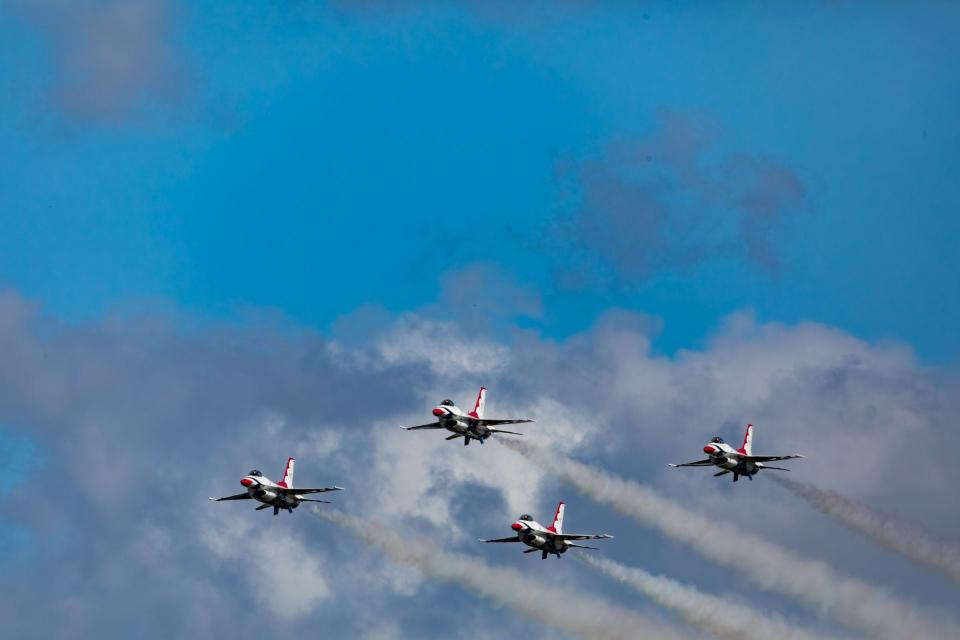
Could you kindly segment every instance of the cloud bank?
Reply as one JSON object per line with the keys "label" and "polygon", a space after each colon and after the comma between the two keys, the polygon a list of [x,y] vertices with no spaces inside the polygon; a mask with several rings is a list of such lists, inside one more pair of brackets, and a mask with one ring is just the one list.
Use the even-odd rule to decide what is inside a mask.
{"label": "cloud bank", "polygon": [[[755,517],[765,544],[807,545],[804,554],[866,576],[826,610],[849,604],[853,616],[872,609],[876,589],[858,586],[873,581],[893,587],[885,602],[901,607],[906,593],[934,602],[941,596],[928,581],[872,557],[873,547],[840,540],[817,547],[822,531],[764,490],[763,478],[735,492],[707,476],[667,474],[664,464],[697,448],[707,433],[740,431],[744,416],[758,424],[757,451],[799,450],[808,455],[796,474],[828,474],[855,496],[881,491],[934,529],[955,526],[955,515],[938,508],[957,479],[948,454],[955,435],[943,427],[955,406],[950,377],[922,369],[902,347],[873,346],[825,326],[757,324],[748,314],[730,318],[705,348],[668,358],[650,352],[649,319],[622,312],[609,314],[588,331],[557,342],[528,331],[491,336],[463,330],[456,316],[441,323],[412,314],[388,316],[367,340],[351,345],[269,316],[240,327],[192,324],[190,317],[111,317],[79,324],[64,324],[13,292],[0,293],[0,424],[15,438],[27,438],[38,453],[28,492],[18,477],[0,506],[0,534],[14,543],[3,560],[1,612],[11,633],[98,637],[136,630],[143,637],[208,637],[213,634],[270,634],[279,622],[292,631],[307,632],[321,620],[331,633],[356,635],[458,628],[460,611],[486,610],[472,595],[449,591],[450,608],[426,616],[408,606],[411,595],[431,592],[433,582],[312,527],[323,527],[301,512],[275,517],[237,504],[207,502],[207,496],[237,493],[239,477],[255,466],[275,477],[287,455],[297,455],[301,480],[348,487],[335,506],[397,527],[409,539],[444,539],[449,548],[469,543],[522,512],[548,512],[561,495],[552,471],[521,463],[511,450],[494,445],[467,448],[396,427],[426,417],[439,398],[472,399],[480,383],[489,386],[488,411],[536,418],[525,438],[662,487],[664,499],[697,509],[721,502]],[[728,571],[683,555],[635,556],[635,549],[655,548],[662,539],[644,528],[616,528],[617,539],[634,543],[609,550],[620,560],[668,575],[692,572],[703,589],[728,578]],[[553,633],[521,616],[478,615],[478,627],[495,635]],[[555,563],[551,580],[604,590],[607,581],[570,563]],[[893,482],[885,472],[908,443],[931,464]],[[304,604],[262,592],[286,575],[292,588],[310,590]],[[606,511],[588,503],[576,505],[577,517],[601,525]],[[909,613],[888,629],[924,633]],[[272,540],[296,551],[297,563],[274,555]],[[641,601],[637,613],[653,619],[657,609]],[[787,578],[778,573],[758,578],[761,587]],[[805,624],[803,608],[783,613]],[[818,572],[803,563],[797,572]]]}

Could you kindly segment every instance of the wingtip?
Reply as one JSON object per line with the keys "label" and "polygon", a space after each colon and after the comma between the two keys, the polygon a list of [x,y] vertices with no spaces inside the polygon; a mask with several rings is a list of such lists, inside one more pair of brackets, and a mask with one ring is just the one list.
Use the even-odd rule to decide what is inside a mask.
{"label": "wingtip", "polygon": [[668,463],[668,466],[671,467],[676,468],[680,466],[677,464],[672,463]]}

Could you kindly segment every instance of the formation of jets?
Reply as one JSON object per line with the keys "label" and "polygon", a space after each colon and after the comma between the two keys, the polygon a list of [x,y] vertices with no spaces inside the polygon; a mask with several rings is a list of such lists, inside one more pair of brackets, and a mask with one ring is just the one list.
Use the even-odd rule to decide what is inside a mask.
{"label": "formation of jets", "polygon": [[[464,439],[464,446],[474,439],[482,444],[493,434],[523,435],[521,433],[500,429],[499,425],[534,422],[530,419],[488,419],[484,415],[487,388],[481,387],[472,410],[465,413],[450,400],[444,400],[431,411],[437,420],[430,423],[402,428],[406,430],[443,429],[451,433],[445,440]],[[236,495],[209,499],[214,501],[255,500],[261,503],[256,510],[272,508],[275,516],[283,509],[290,513],[303,502],[330,503],[326,501],[304,497],[309,495],[342,490],[339,486],[316,488],[298,488],[293,486],[295,460],[291,456],[287,462],[281,481],[273,482],[255,468],[239,481],[246,491]],[[570,534],[563,531],[565,503],[560,501],[551,526],[543,526],[527,514],[522,515],[510,525],[515,535],[497,539],[480,539],[485,543],[522,543],[528,547],[523,553],[541,552],[542,560],[553,554],[558,558],[571,548],[596,549],[576,542],[587,540],[609,539],[614,537],[608,534]],[[782,467],[772,466],[766,463],[805,457],[799,454],[773,456],[752,454],[754,426],[748,423],[741,448],[735,449],[717,435],[702,449],[708,457],[702,460],[680,464],[670,464],[671,467],[712,466],[720,469],[714,476],[733,474],[733,481],[737,482],[742,474],[750,479],[761,470],[768,469],[790,471]]]}

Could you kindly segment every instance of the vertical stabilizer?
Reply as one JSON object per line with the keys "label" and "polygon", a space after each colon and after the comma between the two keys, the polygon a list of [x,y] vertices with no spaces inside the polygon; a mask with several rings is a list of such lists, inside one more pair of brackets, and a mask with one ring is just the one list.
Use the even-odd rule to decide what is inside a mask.
{"label": "vertical stabilizer", "polygon": [[293,487],[294,478],[295,458],[289,457],[287,462],[282,479],[278,484],[284,487]]}
{"label": "vertical stabilizer", "polygon": [[487,388],[485,387],[481,387],[476,400],[475,406],[470,413],[470,416],[480,419],[484,418],[484,411]]}
{"label": "vertical stabilizer", "polygon": [[739,451],[747,456],[752,455],[753,428],[753,424],[747,424],[743,444]]}
{"label": "vertical stabilizer", "polygon": [[563,521],[565,509],[565,502],[560,502],[557,507],[553,522],[549,530],[558,534],[562,534]]}

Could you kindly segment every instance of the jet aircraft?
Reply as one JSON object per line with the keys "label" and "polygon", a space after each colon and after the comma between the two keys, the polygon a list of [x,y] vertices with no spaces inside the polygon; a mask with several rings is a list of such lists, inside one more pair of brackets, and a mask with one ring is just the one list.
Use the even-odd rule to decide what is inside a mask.
{"label": "jet aircraft", "polygon": [[558,558],[571,547],[597,550],[596,548],[573,543],[574,540],[609,539],[614,536],[607,534],[571,534],[563,533],[562,528],[565,509],[565,502],[559,502],[553,522],[550,527],[545,527],[537,522],[528,514],[521,515],[518,520],[511,524],[511,528],[516,532],[515,536],[501,539],[479,540],[485,543],[510,543],[521,542],[532,548],[524,551],[524,553],[532,553],[539,550],[542,554],[542,559],[546,559],[549,554],[555,554]]}
{"label": "jet aircraft", "polygon": [[464,437],[464,445],[469,445],[471,440],[476,440],[482,443],[494,433],[505,433],[515,435],[524,435],[519,433],[496,428],[496,425],[525,423],[534,422],[529,419],[490,419],[484,418],[484,410],[487,388],[481,387],[474,407],[472,411],[465,413],[449,399],[443,400],[432,412],[437,419],[435,422],[411,427],[401,426],[406,430],[437,429],[445,429],[453,433],[445,439],[451,440]]}
{"label": "jet aircraft", "polygon": [[290,457],[287,462],[281,482],[275,483],[262,474],[259,470],[253,469],[239,483],[246,488],[246,492],[232,496],[208,499],[215,501],[240,500],[253,499],[263,503],[254,510],[262,510],[272,506],[274,515],[278,514],[281,508],[291,513],[302,502],[308,502],[329,503],[329,501],[310,499],[302,496],[310,494],[342,490],[339,486],[320,488],[293,488],[293,482],[295,459]]}
{"label": "jet aircraft", "polygon": [[766,462],[801,458],[805,456],[798,454],[779,456],[758,456],[752,454],[753,425],[748,423],[741,448],[735,449],[719,437],[713,437],[703,450],[709,457],[703,460],[680,464],[669,464],[672,467],[707,466],[716,466],[722,469],[713,476],[721,476],[733,472],[733,482],[737,482],[740,476],[744,475],[750,479],[762,469],[769,469],[789,471],[785,468],[770,466]]}

